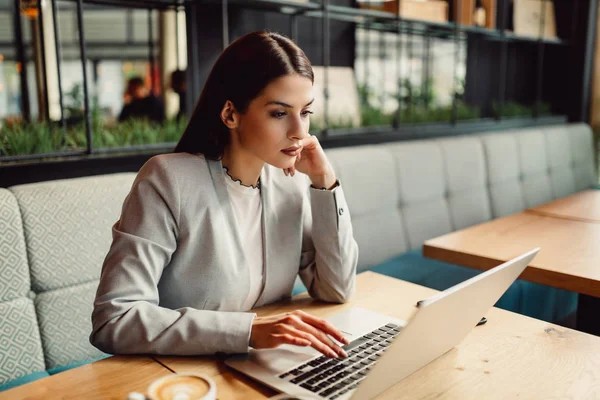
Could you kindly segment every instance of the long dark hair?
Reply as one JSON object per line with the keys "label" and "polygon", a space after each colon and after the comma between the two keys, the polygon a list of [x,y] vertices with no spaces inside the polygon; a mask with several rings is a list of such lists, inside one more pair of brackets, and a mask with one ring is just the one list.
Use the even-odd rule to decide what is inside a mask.
{"label": "long dark hair", "polygon": [[265,31],[256,31],[248,34],[238,39],[226,48],[217,60],[210,73],[194,111],[184,132],[174,152],[203,153],[208,159],[221,159],[230,139],[229,129],[225,126],[220,116],[221,111],[227,100],[232,102],[237,111],[243,114],[252,100],[257,97],[268,84],[279,77],[291,74],[298,74],[314,81],[313,71],[310,62],[304,53],[293,41],[282,35]]}

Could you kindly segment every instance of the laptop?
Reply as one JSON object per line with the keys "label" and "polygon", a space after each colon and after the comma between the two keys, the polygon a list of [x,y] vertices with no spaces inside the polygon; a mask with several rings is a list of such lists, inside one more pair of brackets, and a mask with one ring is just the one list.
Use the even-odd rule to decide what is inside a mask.
{"label": "laptop", "polygon": [[539,251],[537,248],[422,301],[407,323],[403,321],[361,308],[351,308],[326,318],[351,341],[343,347],[350,357],[335,359],[324,356],[312,348],[283,345],[275,349],[251,350],[248,354],[232,356],[225,361],[230,367],[280,392],[307,399],[323,399],[358,400],[371,399],[450,350],[461,342],[525,269]]}

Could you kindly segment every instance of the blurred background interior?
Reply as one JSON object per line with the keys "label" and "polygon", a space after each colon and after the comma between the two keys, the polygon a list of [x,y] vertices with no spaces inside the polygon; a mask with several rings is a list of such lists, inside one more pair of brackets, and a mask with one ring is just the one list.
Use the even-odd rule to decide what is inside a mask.
{"label": "blurred background interior", "polygon": [[570,122],[586,122],[595,127],[599,92],[595,87],[597,0],[194,0],[0,0],[0,166],[0,186],[58,178],[137,170],[150,156],[171,150],[181,134],[212,65],[225,45],[252,30],[269,29],[291,36],[306,52],[315,68],[316,113],[311,122],[311,132],[319,135],[325,148],[397,140],[408,140]]}
{"label": "blurred background interior", "polygon": [[[468,363],[452,372],[443,363],[438,377],[412,388],[433,387],[429,395],[463,398],[570,398],[575,393],[598,398],[598,361],[600,357],[600,273],[600,219],[597,148],[600,114],[600,68],[597,0],[0,0],[0,391],[109,356],[89,344],[92,307],[102,263],[111,242],[111,230],[138,169],[153,155],[172,151],[182,133],[211,68],[225,46],[250,31],[267,29],[288,35],[296,41],[314,64],[316,97],[311,125],[342,183],[352,215],[353,232],[360,249],[358,272],[371,271],[441,291],[536,246],[544,248],[530,274],[517,281],[496,305],[519,314],[490,323],[457,360]],[[24,396],[8,392],[4,398],[31,398],[38,388],[76,398],[96,398],[100,381],[125,393],[147,387],[150,363],[115,357],[95,365],[108,372],[106,381],[86,368],[23,389]],[[385,292],[377,292],[386,314],[409,302],[397,280],[376,280]],[[226,399],[229,385],[238,398],[248,399],[245,381],[228,378],[219,381],[219,395]],[[493,361],[493,374],[483,373],[480,352]],[[546,322],[574,328],[597,336],[551,327]],[[404,398],[424,398],[416,393],[402,388]],[[293,294],[307,290],[298,279]],[[443,380],[447,389],[434,387]],[[158,372],[168,366],[157,362]]]}

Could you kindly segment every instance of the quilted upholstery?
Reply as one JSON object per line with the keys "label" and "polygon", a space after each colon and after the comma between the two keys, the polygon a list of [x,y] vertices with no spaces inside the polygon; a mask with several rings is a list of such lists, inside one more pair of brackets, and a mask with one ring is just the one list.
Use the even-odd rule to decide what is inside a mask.
{"label": "quilted upholstery", "polygon": [[549,127],[544,130],[546,145],[546,150],[548,157],[548,164],[552,191],[554,199],[569,195],[575,191],[575,185],[572,165],[572,151],[569,136],[570,132],[560,127]]}
{"label": "quilted upholstery", "polygon": [[81,178],[15,186],[9,189],[15,194],[22,213],[32,282],[32,289],[37,293],[87,282],[99,278],[101,265],[112,240],[110,227],[119,217],[121,205],[130,188],[134,178],[134,174],[115,174],[106,176]]}
{"label": "quilted upholstery", "polygon": [[580,191],[590,187],[590,182],[597,185],[597,179],[595,171],[594,154],[592,150],[595,148],[593,141],[593,134],[590,126],[583,124],[578,124],[573,126],[569,130],[569,135],[572,165],[570,167],[573,171],[574,182],[576,191]]}
{"label": "quilted upholstery", "polygon": [[35,302],[39,323],[46,364],[46,370],[74,363],[83,360],[89,360],[99,358],[104,354],[91,345],[88,338],[92,329],[90,316],[93,310],[94,295],[98,285],[98,281],[93,281],[86,284],[44,292],[36,296]]}
{"label": "quilted upholstery", "polygon": [[352,216],[355,236],[359,246],[359,270],[370,268],[410,250],[419,249],[425,240],[492,219],[518,212],[530,207],[597,185],[594,163],[591,128],[584,124],[571,124],[434,140],[425,140],[331,149],[326,152],[344,185],[344,190]]}
{"label": "quilted upholstery", "polygon": [[486,165],[492,212],[495,217],[499,217],[504,216],[518,212],[526,208],[524,199],[523,190],[520,180],[521,176],[520,162],[518,148],[518,144],[515,135],[503,133],[501,134],[487,135],[482,137],[482,141],[486,154]]}
{"label": "quilted upholstery", "polygon": [[445,178],[445,169],[443,152],[441,146],[433,145],[431,141],[415,141],[388,146],[395,159],[397,181],[395,183],[399,189],[398,207],[405,222],[405,228],[411,250],[419,248],[426,239],[439,236],[453,231],[448,202],[446,196],[448,192],[448,184]]}
{"label": "quilted upholstery", "polygon": [[353,183],[344,186],[344,192],[351,210],[355,239],[363,256],[360,258],[358,269],[378,264],[393,256],[399,251],[404,251],[408,249],[402,216],[398,208],[398,191],[396,182],[394,157],[383,146],[366,146],[362,147],[335,149],[327,153],[341,181]]}
{"label": "quilted upholstery", "polygon": [[0,385],[15,379],[21,378],[32,373],[45,370],[43,354],[35,311],[32,301],[24,296],[10,301],[0,303],[0,316],[2,316],[0,327]]}
{"label": "quilted upholstery", "polygon": [[526,207],[532,207],[550,201],[554,198],[552,192],[544,134],[541,130],[533,129],[520,132],[515,132],[516,140],[518,144],[519,163],[521,168],[520,178],[521,182],[524,199],[524,203]]}
{"label": "quilted upholstery", "polygon": [[8,190],[0,188],[0,288],[0,302],[26,296],[29,291],[30,285],[30,280],[21,219],[21,215],[15,198]]}
{"label": "quilted upholstery", "polygon": [[516,130],[497,134],[480,135],[485,150],[488,175],[488,181],[493,218],[503,216],[583,190],[598,183],[594,168],[592,137],[591,129],[586,124],[572,124],[574,125],[549,127],[541,129]]}
{"label": "quilted upholstery", "polygon": [[98,358],[103,355],[89,343],[88,338],[91,331],[90,317],[101,266],[111,242],[111,226],[117,221],[122,203],[136,175],[128,173],[22,185],[0,190],[0,322],[0,386],[8,388],[11,381],[26,381],[29,376],[43,376],[37,373],[50,368],[57,368],[77,362]]}
{"label": "quilted upholstery", "polygon": [[32,301],[27,297],[30,289],[30,278],[20,212],[15,198],[7,189],[0,189],[0,339],[0,386],[12,380],[22,378],[33,373],[45,370],[44,358],[36,316]]}
{"label": "quilted upholstery", "polygon": [[490,204],[487,188],[486,169],[481,142],[475,138],[456,138],[437,141],[443,152],[445,174],[448,189],[447,198],[450,216],[454,230],[461,229],[491,219]]}

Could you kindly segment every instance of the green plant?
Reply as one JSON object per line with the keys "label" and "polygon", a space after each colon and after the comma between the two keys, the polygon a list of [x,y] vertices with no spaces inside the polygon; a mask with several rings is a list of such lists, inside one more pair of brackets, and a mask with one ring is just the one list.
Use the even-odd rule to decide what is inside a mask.
{"label": "green plant", "polygon": [[393,122],[395,117],[393,113],[386,113],[380,109],[371,105],[367,105],[361,108],[361,118],[362,126],[370,126],[391,125]]}
{"label": "green plant", "polygon": [[[4,155],[39,154],[76,149],[85,149],[87,145],[87,139],[84,121],[80,122],[64,130],[59,125],[52,123],[42,122],[44,123],[18,124],[13,124],[0,129],[0,152]],[[107,126],[102,123],[99,117],[92,115],[92,144],[94,148],[115,148],[149,144],[175,143],[179,139],[185,128],[187,122],[180,119],[169,120],[161,125],[151,123],[145,120],[132,120],[112,126]]]}
{"label": "green plant", "polygon": [[[351,117],[334,117],[328,119],[328,129],[338,129],[351,128],[355,126],[353,121]],[[310,122],[310,131],[319,131],[324,129],[324,123],[323,119],[312,119]]]}
{"label": "green plant", "polygon": [[66,91],[64,95],[65,97],[65,105],[64,107],[67,118],[82,118],[84,115],[84,107],[83,88],[81,83],[77,83],[72,86],[70,90]]}
{"label": "green plant", "polygon": [[[416,107],[410,110],[403,110],[400,120],[401,123],[413,123],[436,122],[448,122],[452,120],[453,105],[451,105],[425,108],[426,107]],[[480,118],[480,108],[467,105],[461,101],[457,99],[456,112],[456,120],[465,120]]]}
{"label": "green plant", "polygon": [[396,99],[401,108],[405,109],[409,109],[413,107],[422,107],[427,108],[436,103],[437,101],[437,96],[433,88],[433,83],[431,79],[425,80],[420,88],[413,85],[410,79],[405,78],[399,80],[397,84],[399,90],[392,97]]}
{"label": "green plant", "polygon": [[[536,103],[530,106],[511,101],[506,102],[501,106],[499,102],[496,101],[492,103],[492,109],[494,117],[498,118],[501,117],[530,117],[534,115],[534,108]],[[538,115],[551,115],[551,107],[549,103],[543,102],[538,103]]]}
{"label": "green plant", "polygon": [[32,123],[30,124],[14,124],[9,128],[5,128],[0,131],[0,152],[5,155],[28,154],[49,153],[55,151],[61,147],[64,135],[60,130],[47,124],[40,124]]}
{"label": "green plant", "polygon": [[358,86],[358,90],[360,102],[361,126],[367,126],[390,125],[394,122],[394,114],[385,112],[379,107],[375,105],[377,102],[376,97],[371,88],[368,85],[364,84]]}
{"label": "green plant", "polygon": [[[453,105],[437,105],[437,96],[433,88],[433,84],[430,80],[420,87],[415,87],[410,80],[405,78],[398,81],[398,91],[391,96],[400,104],[400,116],[399,123],[447,122],[452,120]],[[367,86],[359,86],[359,94],[361,98],[361,120],[363,126],[386,125],[391,125],[398,121],[398,112],[385,112],[380,108],[376,106],[375,96]],[[456,94],[456,120],[477,119],[480,115],[480,108],[466,105],[462,99],[462,92]]]}

